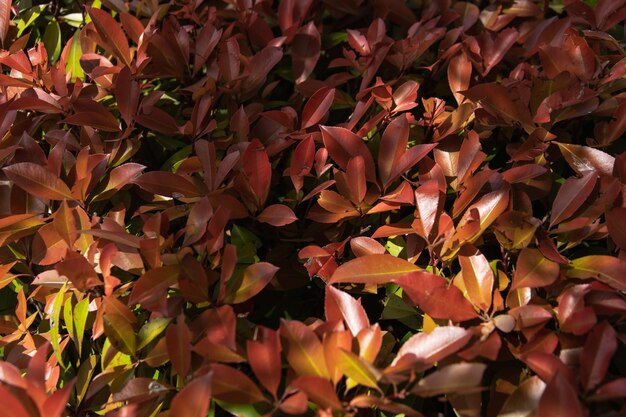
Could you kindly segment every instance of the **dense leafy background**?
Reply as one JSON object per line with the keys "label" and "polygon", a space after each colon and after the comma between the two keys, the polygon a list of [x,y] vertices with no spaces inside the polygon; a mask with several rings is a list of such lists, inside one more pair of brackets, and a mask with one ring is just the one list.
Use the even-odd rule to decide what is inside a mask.
{"label": "dense leafy background", "polygon": [[303,415],[574,417],[623,415],[626,392],[626,226],[626,101],[625,0],[468,1],[434,0],[202,0],[1,1],[0,6],[0,319],[0,417],[114,416]]}

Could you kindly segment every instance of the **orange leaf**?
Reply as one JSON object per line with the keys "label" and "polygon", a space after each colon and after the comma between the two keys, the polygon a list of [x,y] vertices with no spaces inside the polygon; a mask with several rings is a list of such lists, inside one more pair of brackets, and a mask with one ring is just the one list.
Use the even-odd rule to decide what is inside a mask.
{"label": "orange leaf", "polygon": [[329,284],[336,283],[345,282],[369,284],[386,284],[409,273],[420,271],[419,267],[405,260],[393,256],[389,254],[376,254],[361,257],[351,260],[338,267],[329,280]]}
{"label": "orange leaf", "polygon": [[281,227],[294,222],[298,220],[292,209],[285,205],[281,204],[275,204],[267,207],[256,217],[259,222],[267,223],[273,226],[277,227]]}
{"label": "orange leaf", "polygon": [[328,379],[329,375],[324,354],[324,349],[322,344],[316,334],[304,324],[298,321],[282,320],[280,329],[281,335],[287,339],[288,343],[287,360],[296,373],[300,375],[310,375]]}
{"label": "orange leaf", "polygon": [[170,415],[174,416],[189,417],[205,417],[208,412],[211,395],[211,389],[213,373],[209,372],[195,378],[184,387],[172,400],[170,408]]}

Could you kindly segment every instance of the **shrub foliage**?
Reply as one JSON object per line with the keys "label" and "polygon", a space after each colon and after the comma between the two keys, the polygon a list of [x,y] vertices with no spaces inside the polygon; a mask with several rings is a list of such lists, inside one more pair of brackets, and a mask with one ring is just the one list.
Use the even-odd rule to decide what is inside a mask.
{"label": "shrub foliage", "polygon": [[0,416],[205,416],[209,415],[430,416],[618,416],[626,393],[626,226],[626,61],[623,0],[520,0],[508,1],[392,0],[54,1],[1,1],[0,6],[0,307]]}

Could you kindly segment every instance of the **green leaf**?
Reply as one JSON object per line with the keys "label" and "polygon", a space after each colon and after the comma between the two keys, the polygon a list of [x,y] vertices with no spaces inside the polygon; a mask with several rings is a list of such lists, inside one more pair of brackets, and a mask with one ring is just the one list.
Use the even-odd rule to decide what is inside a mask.
{"label": "green leaf", "polygon": [[79,39],[80,35],[80,29],[78,29],[72,37],[70,41],[71,43],[69,52],[67,57],[66,68],[66,73],[71,73],[71,78],[73,82],[77,79],[84,79],[85,74],[80,64],[80,59],[82,55],[82,50]]}
{"label": "green leaf", "polygon": [[52,62],[56,62],[60,55],[62,48],[61,37],[61,33],[59,24],[56,19],[53,18],[51,22],[47,26],[43,36],[43,41],[48,54],[49,60]]}
{"label": "green leaf", "polygon": [[136,351],[136,335],[131,325],[123,316],[115,314],[106,314],[103,319],[104,321],[104,327],[105,333],[113,346],[114,347],[121,352],[130,355],[134,355]]}
{"label": "green leaf", "polygon": [[82,350],[82,344],[84,336],[88,313],[89,304],[90,302],[88,296],[75,305],[74,309],[74,328],[76,339],[75,341],[78,349],[79,355],[80,357]]}
{"label": "green leaf", "polygon": [[30,27],[38,19],[41,13],[48,7],[44,4],[32,7],[21,13],[18,19],[16,19],[16,22],[18,30],[17,37],[20,37],[26,29]]}
{"label": "green leaf", "polygon": [[76,385],[75,384],[76,392],[76,397],[79,403],[80,403],[86,394],[97,363],[97,358],[95,355],[91,355],[87,360],[80,365],[77,376]]}
{"label": "green leaf", "polygon": [[236,225],[232,227],[231,236],[231,242],[237,249],[238,263],[254,263],[259,261],[256,250],[262,246],[260,239],[245,228]]}
{"label": "green leaf", "polygon": [[353,353],[339,347],[339,359],[338,366],[342,373],[359,384],[372,388],[378,389],[378,385],[377,381],[379,380],[381,375],[375,368],[368,364],[358,356]]}
{"label": "green leaf", "polygon": [[50,316],[50,338],[54,353],[60,365],[65,369],[65,367],[60,348],[60,331],[59,333],[61,312],[64,304],[64,296],[66,289],[66,284],[65,282],[57,294],[54,302],[53,303],[52,312]]}
{"label": "green leaf", "polygon": [[140,350],[146,346],[161,334],[166,329],[168,325],[172,320],[172,318],[158,317],[143,325],[140,330],[138,336],[137,350]]}
{"label": "green leaf", "polygon": [[59,16],[58,19],[59,20],[64,23],[70,26],[75,28],[79,28],[83,25],[84,21],[83,14],[81,13],[70,13],[68,14],[63,16]]}
{"label": "green leaf", "polygon": [[74,342],[76,341],[75,336],[75,331],[73,323],[72,298],[74,298],[70,296],[65,300],[63,308],[63,315],[65,326],[70,337]]}

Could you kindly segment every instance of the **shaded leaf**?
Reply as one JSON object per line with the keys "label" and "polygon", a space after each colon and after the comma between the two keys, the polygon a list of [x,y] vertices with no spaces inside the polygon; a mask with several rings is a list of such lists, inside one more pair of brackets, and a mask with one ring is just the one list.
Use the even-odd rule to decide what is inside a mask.
{"label": "shaded leaf", "polygon": [[250,404],[267,401],[255,383],[251,379],[241,372],[229,366],[218,364],[212,364],[211,369],[213,373],[212,382],[212,393],[213,397],[222,401],[238,404]]}
{"label": "shaded leaf", "polygon": [[250,265],[238,276],[230,280],[226,295],[223,301],[230,304],[236,304],[241,303],[251,298],[260,292],[273,278],[279,268],[267,262],[262,262]]}
{"label": "shaded leaf", "polygon": [[480,391],[482,378],[487,365],[480,363],[457,363],[445,367],[436,371],[420,380],[416,386],[411,391],[420,396],[432,396],[456,393],[454,394]]}
{"label": "shaded leaf", "polygon": [[29,193],[44,199],[56,200],[73,199],[70,190],[64,182],[42,166],[29,162],[21,162],[5,167],[3,170],[9,179]]}
{"label": "shaded leaf", "polygon": [[269,224],[276,227],[281,227],[294,222],[298,220],[295,214],[292,209],[285,205],[281,204],[275,204],[266,207],[257,217],[258,221]]}

